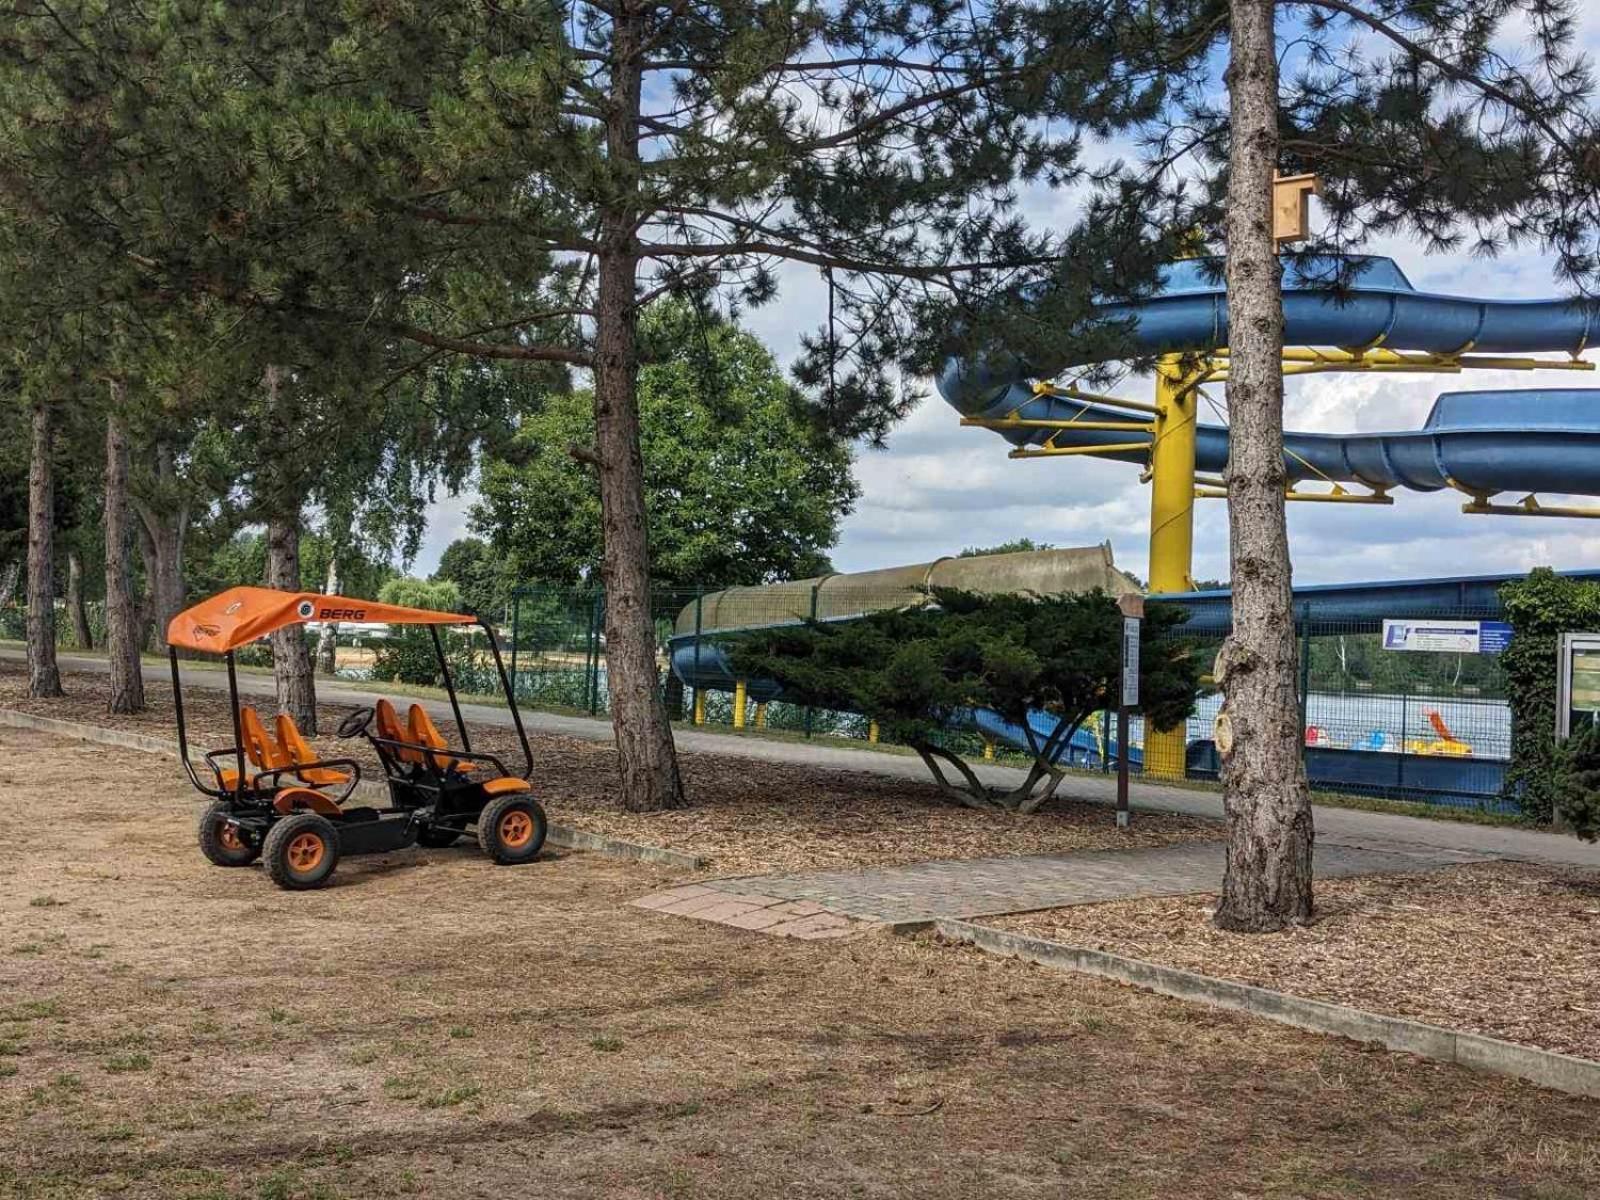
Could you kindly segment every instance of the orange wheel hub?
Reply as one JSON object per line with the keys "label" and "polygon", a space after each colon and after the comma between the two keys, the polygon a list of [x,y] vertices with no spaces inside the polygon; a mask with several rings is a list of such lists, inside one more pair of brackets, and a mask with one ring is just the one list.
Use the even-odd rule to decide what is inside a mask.
{"label": "orange wheel hub", "polygon": [[224,822],[219,825],[218,840],[222,847],[231,851],[241,851],[247,848],[234,825]]}
{"label": "orange wheel hub", "polygon": [[297,873],[307,873],[316,869],[325,856],[326,848],[324,841],[319,835],[309,832],[298,835],[291,840],[285,852],[289,866]]}
{"label": "orange wheel hub", "polygon": [[503,844],[510,848],[520,848],[532,840],[534,829],[534,824],[529,814],[519,810],[513,810],[502,817],[499,827],[499,835]]}

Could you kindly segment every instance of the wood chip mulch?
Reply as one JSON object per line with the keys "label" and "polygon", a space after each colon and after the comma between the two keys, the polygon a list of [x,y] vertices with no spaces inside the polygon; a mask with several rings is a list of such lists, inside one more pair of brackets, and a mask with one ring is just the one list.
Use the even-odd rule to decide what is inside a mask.
{"label": "wood chip mulch", "polygon": [[[1225,831],[1217,821],[1179,814],[1141,814],[1130,831],[1117,831],[1110,807],[1058,799],[1045,811],[1026,817],[961,809],[942,800],[931,783],[809,766],[699,753],[679,755],[691,804],[673,812],[632,813],[622,806],[615,750],[608,745],[542,732],[530,736],[534,755],[532,781],[552,820],[585,830],[700,855],[713,875],[763,874],[907,864],[917,861],[1153,846],[1220,839]],[[106,714],[106,677],[88,672],[64,674],[65,698],[50,700],[27,699],[22,663],[0,659],[0,707],[176,739],[169,686],[147,685],[147,712],[123,716]],[[192,745],[225,746],[233,742],[225,696],[209,688],[187,687],[184,701]],[[471,728],[474,750],[500,754],[513,772],[522,770],[522,756],[509,729],[481,725]],[[365,777],[379,777],[376,760],[365,743],[325,735],[310,740],[326,756],[360,759]],[[320,723],[324,731],[333,731],[350,706],[324,703]],[[274,707],[269,697],[253,701],[264,714]],[[411,699],[394,697],[403,715]]]}
{"label": "wood chip mulch", "polygon": [[1210,922],[1214,898],[1192,896],[1064,908],[994,920],[996,926],[1082,947],[1098,949],[1303,996],[1479,1033],[1600,1061],[1600,872],[1512,863],[1481,863],[1423,873],[1318,881],[1315,923],[1279,934],[1245,935],[1219,931]]}

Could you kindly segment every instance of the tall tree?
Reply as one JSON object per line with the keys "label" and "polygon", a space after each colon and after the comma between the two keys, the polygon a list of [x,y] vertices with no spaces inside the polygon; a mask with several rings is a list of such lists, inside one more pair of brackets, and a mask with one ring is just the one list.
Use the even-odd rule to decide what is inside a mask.
{"label": "tall tree", "polygon": [[31,409],[31,444],[29,467],[26,642],[29,671],[29,696],[43,698],[57,697],[63,694],[56,658],[54,601],[55,593],[55,564],[53,550],[53,530],[55,519],[54,467],[55,417],[51,401],[41,396],[33,398]]}
{"label": "tall tree", "polygon": [[[1313,0],[1284,8],[1310,13],[1291,39],[1278,40],[1273,0],[1230,0],[1226,120],[1207,97],[1191,103],[1160,141],[1166,151],[1178,140],[1227,165],[1212,182],[1211,220],[1225,233],[1229,351],[1227,393],[1232,424],[1228,480],[1233,628],[1215,664],[1225,699],[1219,726],[1230,842],[1216,924],[1234,930],[1267,931],[1309,918],[1312,910],[1312,815],[1301,761],[1290,565],[1284,499],[1281,269],[1274,240],[1271,185],[1277,170],[1322,172],[1330,218],[1328,233],[1302,249],[1301,266],[1336,291],[1360,275],[1360,259],[1318,260],[1322,251],[1347,249],[1370,233],[1412,233],[1430,249],[1452,249],[1471,237],[1473,249],[1488,256],[1507,244],[1533,242],[1555,253],[1561,274],[1588,291],[1600,275],[1600,175],[1589,65],[1572,51],[1572,8],[1561,0],[1526,0],[1393,6],[1361,0]],[[1526,66],[1509,60],[1502,48],[1515,33],[1526,33],[1534,52]],[[1285,57],[1295,66],[1285,87],[1278,66]]]}
{"label": "tall tree", "polygon": [[1230,368],[1226,390],[1232,428],[1227,472],[1233,626],[1214,669],[1227,698],[1221,734],[1229,836],[1221,900],[1214,920],[1223,928],[1251,930],[1309,919],[1312,909],[1313,820],[1302,756],[1303,738],[1297,696],[1297,647],[1291,611],[1292,593],[1284,495],[1288,482],[1283,449],[1283,314],[1273,216],[1273,180],[1278,160],[1278,51],[1274,31],[1275,0],[1232,0],[1228,82],[1232,121],[1226,225]]}

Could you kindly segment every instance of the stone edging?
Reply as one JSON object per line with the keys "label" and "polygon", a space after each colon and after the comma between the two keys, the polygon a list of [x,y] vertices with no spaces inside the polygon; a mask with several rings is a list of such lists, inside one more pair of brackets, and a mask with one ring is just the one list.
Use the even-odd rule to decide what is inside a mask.
{"label": "stone edging", "polygon": [[[0,726],[40,732],[175,758],[180,756],[176,742],[144,734],[42,716],[0,707]],[[700,870],[706,866],[706,860],[699,856],[671,849],[634,842],[553,823],[548,828],[547,840],[551,845],[682,870]],[[358,785],[357,792],[382,791],[382,785],[369,781]]]}
{"label": "stone edging", "polygon": [[1044,966],[1097,976],[1183,1000],[1246,1013],[1313,1032],[1336,1035],[1477,1070],[1516,1078],[1571,1094],[1600,1098],[1600,1062],[1512,1043],[1487,1036],[1374,1013],[1342,1005],[1305,998],[1105,952],[1065,944],[942,917],[931,924],[939,935],[992,953],[1014,957]]}

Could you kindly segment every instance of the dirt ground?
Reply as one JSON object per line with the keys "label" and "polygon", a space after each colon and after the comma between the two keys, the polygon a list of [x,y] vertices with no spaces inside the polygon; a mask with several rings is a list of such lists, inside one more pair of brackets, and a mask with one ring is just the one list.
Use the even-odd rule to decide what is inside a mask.
{"label": "dirt ground", "polygon": [[1301,995],[1489,1035],[1600,1060],[1600,872],[1558,869],[1519,863],[1483,863],[1425,873],[1318,881],[1316,922],[1275,936],[1251,936],[1220,932],[1208,922],[1214,897],[1198,896],[1100,904],[1021,915],[985,922],[1057,941],[1113,952]]}
{"label": "dirt ground", "polygon": [[[966,810],[942,801],[932,783],[706,754],[684,755],[681,760],[692,804],[676,812],[639,814],[623,811],[617,794],[616,753],[610,746],[541,732],[530,738],[534,755],[533,783],[553,822],[701,855],[714,876],[833,869],[941,859],[1159,845],[1223,837],[1220,822],[1179,814],[1141,814],[1131,830],[1118,831],[1108,806],[1059,801],[1032,817]],[[175,737],[169,686],[147,684],[147,712],[114,718],[105,712],[105,676],[87,672],[67,674],[65,699],[31,700],[25,696],[26,677],[20,661],[0,659],[0,706],[70,720],[132,729],[171,740]],[[184,696],[192,744],[213,748],[233,744],[225,693],[190,686]],[[511,730],[480,724],[469,727],[475,750],[499,754],[513,772],[522,770],[522,755]],[[376,760],[363,740],[315,739],[321,754],[361,759],[366,777],[380,778]],[[350,707],[325,703],[319,715],[319,727],[331,733]],[[254,700],[263,715],[276,708],[270,697]],[[402,718],[411,701],[397,699]]]}
{"label": "dirt ground", "polygon": [[496,868],[470,850],[412,851],[342,864],[334,888],[296,895],[275,890],[258,870],[208,867],[192,843],[196,804],[158,759],[3,729],[0,736],[0,1197],[33,1200],[115,1196],[169,1200],[384,1200],[389,1197],[958,1197],[1514,1197],[1575,1200],[1600,1188],[1600,1105],[933,943],[877,935],[806,945],[623,907],[675,877],[638,865],[571,853],[521,868]]}

